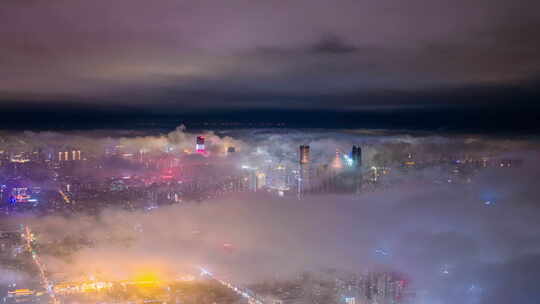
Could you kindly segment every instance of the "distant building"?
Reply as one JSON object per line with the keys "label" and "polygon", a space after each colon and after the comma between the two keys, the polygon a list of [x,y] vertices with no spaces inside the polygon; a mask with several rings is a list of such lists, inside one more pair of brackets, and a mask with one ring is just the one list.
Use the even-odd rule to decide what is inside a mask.
{"label": "distant building", "polygon": [[57,159],[59,162],[70,161],[79,161],[82,159],[81,156],[81,152],[82,151],[73,149],[71,150],[62,150],[57,152]]}
{"label": "distant building", "polygon": [[519,167],[522,165],[523,161],[521,160],[503,159],[499,161],[498,166],[499,167],[504,168]]}
{"label": "distant building", "polygon": [[343,170],[343,162],[341,158],[341,154],[339,150],[336,150],[335,156],[331,163],[331,168],[335,171],[341,171],[342,168]]}
{"label": "distant building", "polygon": [[300,168],[298,176],[298,198],[301,199],[306,192],[310,190],[311,185],[310,184],[310,165],[309,167],[310,159],[310,149],[309,145],[301,145],[299,148],[299,158]]}
{"label": "distant building", "polygon": [[29,189],[26,187],[16,187],[12,189],[11,197],[11,201],[15,203],[21,203],[28,202],[31,197],[29,194]]}
{"label": "distant building", "polygon": [[257,175],[257,180],[256,178],[257,183],[256,188],[259,189],[266,186],[266,174],[262,172],[257,172],[256,177]]}
{"label": "distant building", "polygon": [[236,151],[234,146],[229,146],[227,149],[227,154],[234,154]]}
{"label": "distant building", "polygon": [[253,192],[255,192],[266,186],[266,174],[255,169],[251,169],[249,172],[249,178],[248,176],[249,182],[249,190]]}
{"label": "distant building", "polygon": [[363,180],[362,171],[362,151],[360,145],[353,145],[352,150],[351,156],[353,163],[353,172],[352,176],[353,182],[352,188],[351,190],[356,193],[359,193],[362,187]]}
{"label": "distant building", "polygon": [[309,145],[301,145],[299,149],[299,160],[300,164],[308,164],[310,160],[310,149]]}
{"label": "distant building", "polygon": [[362,164],[362,151],[360,146],[353,145],[352,150],[351,157],[353,162],[353,166],[357,168],[361,168]]}
{"label": "distant building", "polygon": [[282,164],[278,164],[277,166],[273,166],[268,170],[267,183],[269,187],[279,193],[283,193],[286,191],[290,190],[289,172],[286,167]]}
{"label": "distant building", "polygon": [[196,152],[203,153],[205,152],[205,138],[202,136],[197,136],[196,141]]}
{"label": "distant building", "polygon": [[412,153],[408,153],[406,159],[403,163],[403,166],[407,168],[412,168],[416,166],[417,164],[417,163],[414,158]]}
{"label": "distant building", "polygon": [[329,164],[320,168],[318,175],[321,180],[318,190],[319,192],[340,193],[359,193],[361,190],[362,181],[361,160],[361,148],[358,146],[353,146],[351,157],[338,150],[337,149],[335,155]]}

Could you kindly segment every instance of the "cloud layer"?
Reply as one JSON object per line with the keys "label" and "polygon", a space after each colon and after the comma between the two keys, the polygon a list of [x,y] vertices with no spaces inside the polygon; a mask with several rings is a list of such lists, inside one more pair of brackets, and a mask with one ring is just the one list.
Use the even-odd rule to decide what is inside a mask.
{"label": "cloud layer", "polygon": [[[215,143],[216,149],[230,143],[240,147],[246,157],[233,162],[269,159],[290,164],[296,161],[296,147],[303,142],[311,145],[313,160],[323,162],[331,157],[336,149],[349,149],[351,144],[363,144],[366,164],[384,163],[390,166],[399,162],[396,154],[414,151],[416,157],[425,161],[445,155],[477,157],[483,155],[524,160],[524,167],[509,169],[492,168],[483,170],[467,184],[433,183],[448,177],[447,167],[437,166],[412,173],[395,173],[393,186],[364,193],[358,196],[332,195],[309,196],[304,200],[271,197],[263,194],[230,196],[205,202],[199,205],[177,205],[161,207],[151,212],[130,212],[108,209],[96,216],[26,218],[39,234],[40,242],[45,243],[64,240],[69,237],[92,240],[91,245],[80,248],[67,258],[49,254],[42,257],[57,278],[76,280],[82,274],[93,274],[122,279],[144,269],[157,269],[165,276],[173,277],[195,265],[204,265],[239,282],[251,283],[270,278],[285,278],[306,270],[333,268],[353,272],[385,268],[395,269],[409,275],[418,297],[416,303],[536,303],[538,298],[537,283],[540,271],[537,261],[540,256],[538,189],[539,168],[537,163],[538,143],[534,139],[514,140],[469,135],[457,136],[436,136],[404,135],[378,131],[353,130],[344,132],[323,131],[306,133],[300,131],[238,130],[216,135],[208,132],[207,138]],[[149,146],[161,149],[170,145],[180,148],[193,145],[194,136],[181,128],[167,135],[159,136],[124,135],[117,138],[123,143],[137,148]],[[101,143],[109,140],[98,133],[72,134],[72,138],[53,133],[26,133],[28,137],[14,136],[5,141],[25,140],[37,142],[60,140]],[[224,249],[223,243],[232,243],[232,250]]]}
{"label": "cloud layer", "polygon": [[43,1],[10,1],[3,4],[0,14],[3,25],[0,31],[0,38],[3,42],[0,52],[0,99],[11,100],[135,104],[169,107],[197,108],[204,106],[219,108],[273,107],[277,108],[332,107],[322,97],[338,100],[345,95],[359,96],[364,98],[353,98],[352,107],[374,105],[365,97],[398,92],[428,92],[442,88],[452,89],[474,86],[511,86],[525,84],[536,79],[540,70],[540,59],[536,51],[540,45],[538,3],[530,0],[508,1],[434,1],[416,0],[405,3],[395,0],[341,1],[303,0],[291,2],[277,1],[259,2],[236,0],[219,3],[212,1],[182,1],[166,0],[150,5],[145,1]]}
{"label": "cloud layer", "polygon": [[[257,196],[242,196],[212,201],[196,206],[169,206],[150,213],[106,211],[98,218],[44,218],[34,221],[43,242],[81,236],[96,240],[92,246],[78,251],[67,261],[52,257],[44,257],[51,271],[64,278],[75,278],[83,274],[94,274],[121,279],[132,275],[143,269],[156,269],[164,275],[172,277],[197,265],[204,265],[239,282],[251,283],[270,278],[287,278],[302,271],[332,268],[353,272],[387,268],[398,270],[408,275],[419,296],[417,303],[504,303],[518,299],[523,303],[535,303],[538,267],[535,261],[539,256],[537,215],[539,211],[535,199],[538,195],[533,177],[538,176],[538,167],[513,172],[503,171],[486,172],[472,185],[433,185],[429,180],[435,173],[426,173],[425,179],[405,177],[400,186],[355,197],[351,196],[317,196],[300,201]],[[485,205],[485,192],[491,192],[496,198],[494,205]],[[224,242],[233,244],[232,252],[223,249]],[[377,250],[384,250],[386,255],[377,254]]]}

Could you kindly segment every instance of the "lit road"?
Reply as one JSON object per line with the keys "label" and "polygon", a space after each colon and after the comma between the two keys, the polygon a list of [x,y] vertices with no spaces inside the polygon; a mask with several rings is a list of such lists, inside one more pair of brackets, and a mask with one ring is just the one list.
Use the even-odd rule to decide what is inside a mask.
{"label": "lit road", "polygon": [[[112,282],[92,282],[80,284],[71,284],[67,283],[63,284],[53,284],[47,276],[45,265],[41,261],[39,256],[34,248],[34,235],[29,226],[25,226],[22,236],[25,241],[26,249],[31,255],[34,263],[39,270],[40,280],[43,288],[48,291],[51,298],[51,303],[56,304],[60,303],[56,293],[58,291],[60,295],[65,291],[71,292],[76,291],[83,292],[88,290],[92,290],[96,291],[109,288],[112,286]],[[247,300],[249,304],[264,304],[264,301],[252,291],[244,287],[240,287],[215,275],[209,271],[202,267],[197,267],[201,272],[201,276],[206,276],[218,282],[222,285],[230,289],[243,298]],[[126,281],[127,284],[148,283],[146,282],[132,282]]]}
{"label": "lit road", "polygon": [[70,202],[71,204],[71,201],[67,194],[61,190],[58,190],[59,193],[65,202],[69,204]]}
{"label": "lit road", "polygon": [[215,280],[221,284],[232,290],[239,295],[244,298],[247,299],[250,304],[265,304],[262,300],[258,298],[256,294],[250,290],[246,288],[242,288],[235,285],[230,282],[227,281],[219,278],[204,268],[202,267],[198,267],[201,271],[201,275],[210,277],[211,278]]}
{"label": "lit road", "polygon": [[34,238],[29,226],[25,226],[25,230],[22,235],[25,240],[26,244],[26,249],[31,255],[34,262],[38,269],[40,274],[40,278],[43,288],[48,291],[51,298],[53,304],[57,304],[59,302],[52,288],[52,284],[46,275],[46,270],[44,265],[41,261],[37,253],[34,249],[32,244]]}

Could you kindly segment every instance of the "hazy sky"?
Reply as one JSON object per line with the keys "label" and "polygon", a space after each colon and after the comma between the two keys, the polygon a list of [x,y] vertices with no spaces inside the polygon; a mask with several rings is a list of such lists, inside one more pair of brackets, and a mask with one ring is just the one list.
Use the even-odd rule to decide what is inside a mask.
{"label": "hazy sky", "polygon": [[526,103],[535,103],[538,95],[537,82],[540,69],[540,13],[540,2],[532,0],[409,0],[341,0],[249,1],[165,0],[150,3],[142,0],[88,1],[70,0],[3,0],[0,9],[0,101],[3,106],[38,105],[42,107],[69,104],[76,106],[131,105],[161,111],[268,108],[277,109],[357,109],[448,104],[513,104],[517,95]]}

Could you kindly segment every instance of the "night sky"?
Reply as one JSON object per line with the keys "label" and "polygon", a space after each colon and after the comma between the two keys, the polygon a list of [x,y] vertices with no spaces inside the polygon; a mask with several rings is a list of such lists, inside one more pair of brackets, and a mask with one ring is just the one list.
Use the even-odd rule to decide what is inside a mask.
{"label": "night sky", "polygon": [[333,127],[364,127],[498,129],[534,129],[540,94],[540,2],[532,0],[409,0],[346,0],[248,1],[164,0],[152,3],[140,0],[91,1],[41,0],[3,0],[0,9],[0,108],[3,114],[1,126],[18,128],[38,126],[88,127],[105,123],[126,125],[130,122],[159,121],[165,118],[174,121],[245,121],[284,122],[294,125]]}

